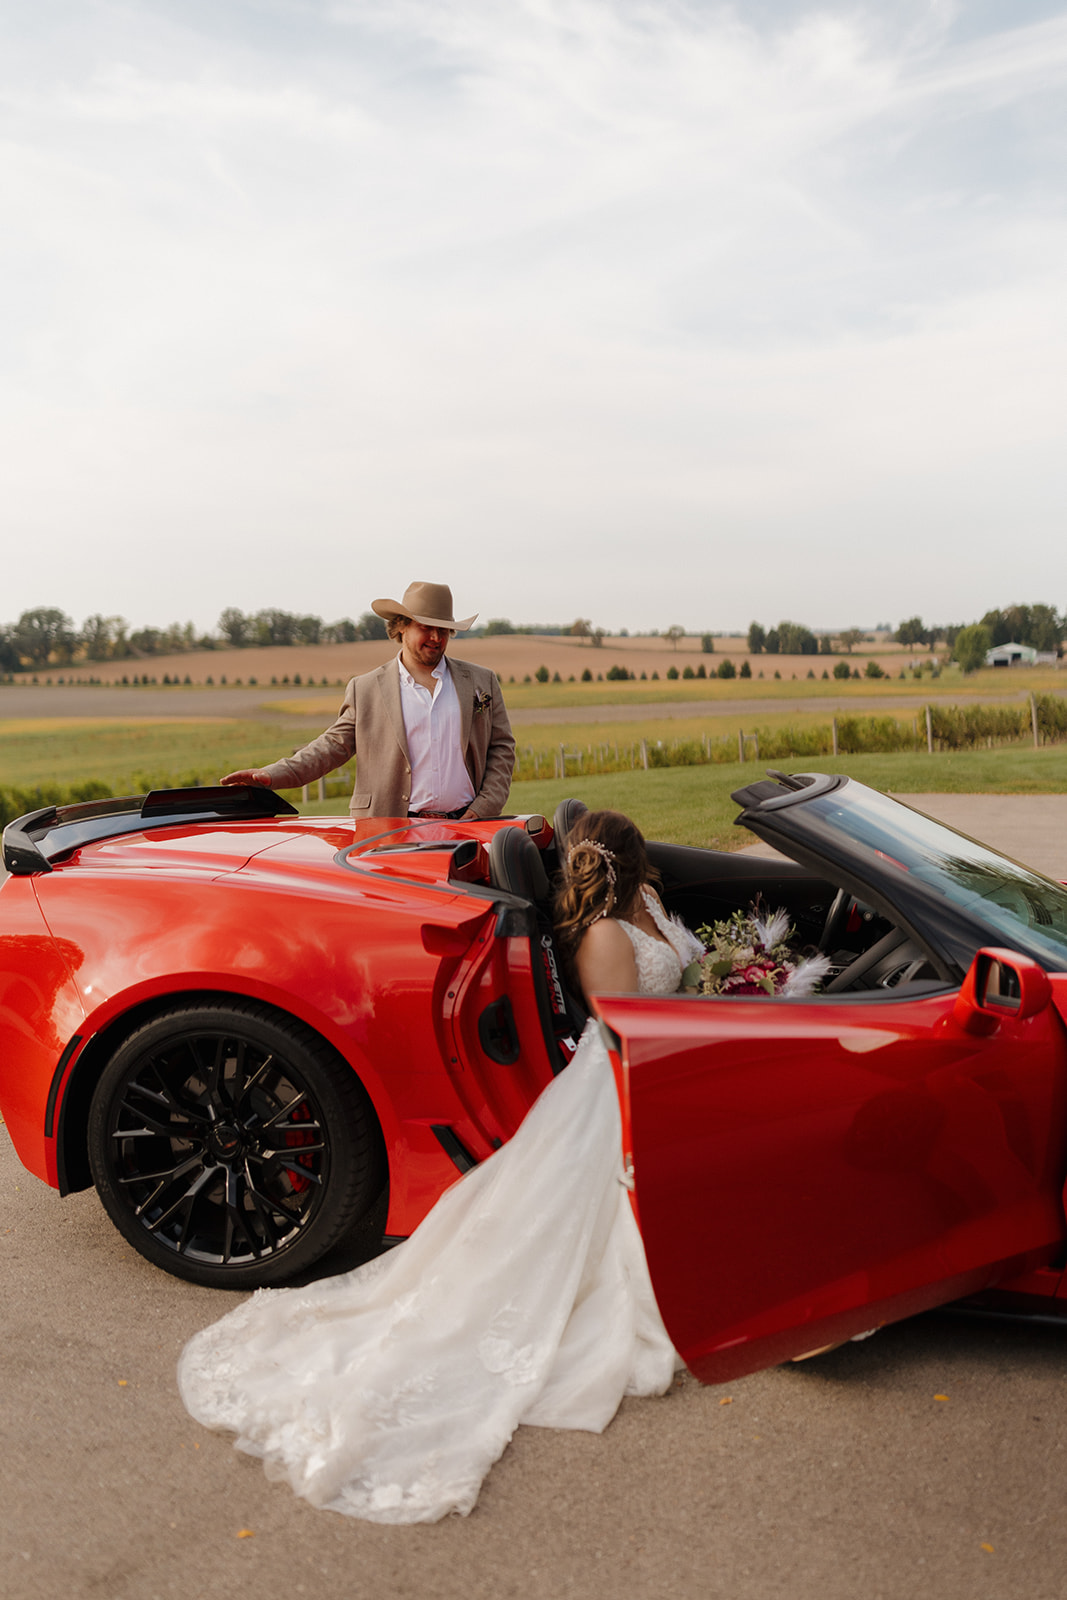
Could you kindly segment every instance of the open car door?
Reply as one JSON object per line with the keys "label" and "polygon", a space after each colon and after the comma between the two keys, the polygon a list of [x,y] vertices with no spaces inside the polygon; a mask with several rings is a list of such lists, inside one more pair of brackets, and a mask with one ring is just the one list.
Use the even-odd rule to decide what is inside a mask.
{"label": "open car door", "polygon": [[621,996],[595,1000],[618,1080],[624,1148],[655,1293],[669,1334],[688,1367],[705,1383],[727,1380],[969,1294],[1058,1259],[1065,1238],[1064,1181],[1067,1164],[1067,1038],[1042,967],[1007,950],[980,950],[962,988],[915,997],[707,998]]}

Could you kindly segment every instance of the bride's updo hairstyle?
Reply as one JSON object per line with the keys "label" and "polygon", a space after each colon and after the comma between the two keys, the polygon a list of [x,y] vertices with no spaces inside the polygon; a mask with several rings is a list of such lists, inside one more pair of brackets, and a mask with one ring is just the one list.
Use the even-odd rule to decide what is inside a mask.
{"label": "bride's updo hairstyle", "polygon": [[554,897],[553,916],[557,939],[568,966],[573,967],[573,958],[586,928],[603,917],[628,914],[637,899],[641,886],[655,876],[650,867],[644,837],[629,817],[611,810],[584,812],[571,828],[561,860],[561,877]]}

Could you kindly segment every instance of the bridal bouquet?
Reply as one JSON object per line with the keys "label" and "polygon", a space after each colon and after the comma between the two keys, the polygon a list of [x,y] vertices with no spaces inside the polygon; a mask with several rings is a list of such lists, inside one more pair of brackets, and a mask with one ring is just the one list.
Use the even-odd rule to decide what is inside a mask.
{"label": "bridal bouquet", "polygon": [[734,912],[729,918],[699,928],[696,933],[707,949],[700,966],[700,990],[706,995],[767,995],[800,996],[812,993],[832,969],[832,963],[826,955],[798,956],[790,947],[794,932],[784,909],[764,914],[757,900],[748,912]]}

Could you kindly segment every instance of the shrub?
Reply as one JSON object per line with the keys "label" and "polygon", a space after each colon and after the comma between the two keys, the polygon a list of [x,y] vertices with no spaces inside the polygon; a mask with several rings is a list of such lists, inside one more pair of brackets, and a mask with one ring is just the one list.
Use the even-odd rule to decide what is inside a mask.
{"label": "shrub", "polygon": [[732,679],[736,677],[736,669],[733,661],[729,658],[725,658],[718,664],[717,671],[717,676],[721,679]]}
{"label": "shrub", "polygon": [[547,683],[550,678],[549,670],[546,665],[542,664],[536,671],[535,676],[537,681],[542,684]]}
{"label": "shrub", "polygon": [[687,665],[683,670],[682,677],[686,680],[692,680],[695,676],[694,671],[691,665]]}
{"label": "shrub", "polygon": [[872,659],[867,662],[865,668],[865,676],[870,679],[878,679],[886,677],[887,674],[877,661]]}
{"label": "shrub", "polygon": [[991,629],[980,623],[962,628],[956,637],[954,655],[964,673],[970,673],[984,665],[986,653],[993,645]]}
{"label": "shrub", "polygon": [[581,681],[584,683],[591,683],[593,680],[593,675],[590,669],[586,666],[581,675]]}
{"label": "shrub", "polygon": [[679,677],[678,669],[673,665],[668,668],[666,675],[667,679],[672,680],[677,680]]}
{"label": "shrub", "polygon": [[751,679],[752,675],[751,666],[747,659],[742,662],[739,672],[739,677],[745,679]]}
{"label": "shrub", "polygon": [[833,678],[840,680],[850,679],[851,674],[851,670],[847,662],[841,660],[836,663],[833,669]]}
{"label": "shrub", "polygon": [[650,768],[703,765],[706,759],[703,747],[698,741],[679,741],[648,743],[648,758]]}
{"label": "shrub", "polygon": [[990,706],[979,706],[959,707],[931,706],[931,729],[934,737],[943,748],[952,749],[972,748],[991,739],[1003,740],[1023,737],[1030,729],[1030,707]]}
{"label": "shrub", "polygon": [[840,752],[851,754],[897,751],[916,748],[916,739],[912,726],[898,721],[891,717],[845,717],[838,720],[838,743]]}

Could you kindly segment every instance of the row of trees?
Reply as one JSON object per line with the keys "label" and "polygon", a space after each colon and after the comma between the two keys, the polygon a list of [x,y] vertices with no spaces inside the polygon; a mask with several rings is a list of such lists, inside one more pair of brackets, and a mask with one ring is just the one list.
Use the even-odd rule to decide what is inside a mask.
{"label": "row of trees", "polygon": [[98,662],[145,658],[221,648],[339,643],[386,637],[386,623],[370,611],[355,621],[347,618],[327,625],[319,617],[269,609],[247,614],[228,607],[219,618],[218,633],[198,634],[192,623],[175,623],[165,628],[148,627],[132,630],[124,617],[95,614],[86,619],[80,630],[59,608],[40,608],[22,613],[17,622],[0,630],[0,670],[7,672],[72,663],[76,660]]}
{"label": "row of trees", "polygon": [[[1053,607],[1046,604],[1017,605],[987,611],[978,623],[967,626],[983,628],[988,634],[987,649],[1011,642],[1027,645],[1040,652],[1057,652],[1067,632],[1067,612],[1060,616]],[[964,624],[926,627],[917,615],[901,623],[894,637],[902,644],[926,645],[933,650],[939,640],[955,653]]]}
{"label": "row of trees", "polygon": [[[1067,612],[1060,616],[1049,604],[1016,605],[987,612],[976,625],[942,624],[927,626],[919,615],[903,620],[893,636],[897,643],[934,650],[940,642],[964,666],[960,640],[967,663],[964,670],[973,670],[984,662],[985,653],[993,647],[1013,641],[1043,652],[1058,652],[1067,633]],[[848,654],[861,643],[874,643],[872,636],[855,627],[836,634],[824,633],[818,635],[803,625],[783,620],[776,628],[766,629],[755,621],[750,626],[747,639],[749,653],[827,655],[843,651]]]}
{"label": "row of trees", "polygon": [[357,621],[346,618],[327,625],[318,616],[293,614],[273,608],[246,615],[236,608],[228,608],[219,615],[219,630],[222,642],[232,648],[330,644],[375,639],[384,640],[387,636],[386,622],[371,611],[363,613]]}
{"label": "row of trees", "polygon": [[758,622],[751,622],[747,637],[748,649],[751,654],[831,655],[843,650],[849,654],[856,645],[870,639],[861,628],[850,628],[837,634],[825,633],[817,635],[807,626],[783,619],[777,626],[766,629]]}
{"label": "row of trees", "polygon": [[[205,649],[332,644],[386,638],[386,623],[372,612],[326,624],[321,617],[270,608],[247,614],[232,606],[221,612],[216,633],[198,634],[192,623],[132,630],[124,617],[93,614],[79,627],[59,608],[40,608],[23,612],[16,623],[0,629],[0,672],[66,665],[76,661],[100,662],[169,655]],[[904,620],[893,635],[898,643],[933,649],[941,641],[961,662],[959,641],[962,634],[967,661],[981,663],[988,648],[1014,641],[1044,652],[1058,651],[1067,632],[1067,617],[1044,603],[988,611],[977,624],[927,626],[918,615]],[[818,634],[803,624],[785,620],[770,629],[753,620],[747,632],[749,654],[816,655],[850,654],[859,644],[874,642],[861,628]],[[601,648],[607,631],[581,616],[571,624],[517,626],[502,618],[491,618],[481,631],[488,636],[523,633],[570,635]],[[675,649],[687,633],[680,625],[672,625],[656,635],[669,641]],[[711,632],[701,635],[702,652],[711,653],[715,647]]]}

